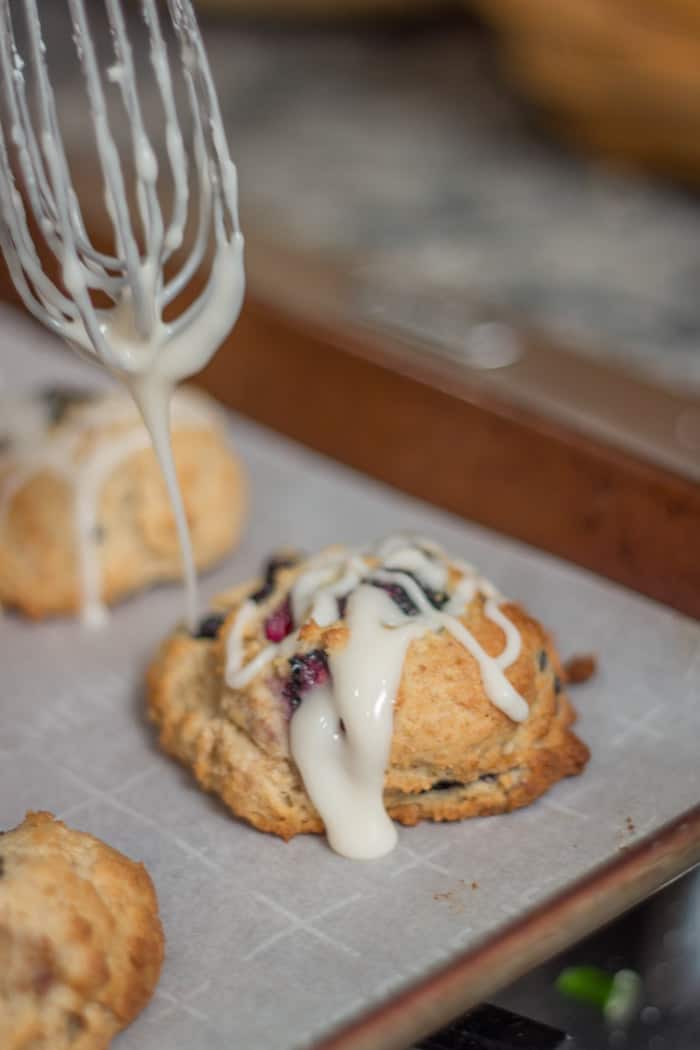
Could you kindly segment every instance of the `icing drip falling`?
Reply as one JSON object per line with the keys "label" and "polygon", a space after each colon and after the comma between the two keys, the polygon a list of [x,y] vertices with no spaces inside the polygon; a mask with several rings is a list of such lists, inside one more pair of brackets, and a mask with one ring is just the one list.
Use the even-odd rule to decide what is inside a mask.
{"label": "icing drip falling", "polygon": [[[92,196],[101,193],[114,228],[114,255],[105,255],[90,242],[65,151],[49,76],[37,0],[25,0],[28,61],[17,50],[13,21],[17,13],[0,4],[0,75],[6,97],[9,128],[0,127],[0,241],[15,285],[31,313],[83,355],[123,380],[143,419],[163,471],[177,527],[186,586],[187,619],[193,627],[197,617],[196,576],[190,538],[174,466],[169,428],[170,401],[175,384],[199,371],[209,361],[238,318],[244,293],[243,240],[238,224],[236,170],[230,158],[216,94],[191,0],[168,0],[167,7],[176,42],[192,128],[192,150],[186,150],[179,123],[168,56],[156,0],[141,0],[143,23],[148,34],[151,72],[163,112],[165,148],[158,158],[145,128],[127,24],[118,0],[105,0],[115,57],[102,76],[83,0],[71,0],[69,6],[78,60],[83,72],[89,116],[93,125],[97,156]],[[77,514],[86,589],[95,590],[94,563],[87,537],[96,486],[104,471],[101,465],[81,483]],[[109,90],[120,99],[129,124],[127,152],[134,172],[133,186],[126,185],[121,156],[110,127]],[[197,298],[173,320],[165,321],[165,311],[200,272],[206,259],[210,262],[209,277]],[[34,244],[29,212],[57,260],[62,286],[48,278]],[[169,219],[165,220],[158,197],[159,162],[167,161],[173,188]],[[190,214],[195,228],[183,262],[173,256],[184,244]],[[32,79],[39,104],[30,107],[25,79]],[[167,281],[163,275],[166,264],[180,263]],[[96,305],[95,292],[110,303],[108,307]],[[87,618],[95,623],[102,618],[95,609]]]}
{"label": "icing drip falling", "polygon": [[347,608],[349,644],[330,660],[332,683],[312,690],[291,719],[290,746],[308,792],[325,823],[330,845],[340,854],[359,859],[381,856],[396,845],[396,831],[383,806],[383,783],[391,743],[394,699],[399,685],[404,659],[410,642],[427,628],[415,623],[398,624],[390,597],[378,588],[362,585],[350,596]]}
{"label": "icing drip falling", "polygon": [[[383,806],[383,783],[390,752],[393,727],[393,708],[409,644],[427,632],[447,631],[477,661],[485,691],[491,702],[516,723],[527,719],[528,706],[503,673],[519,658],[521,634],[499,607],[502,600],[493,586],[464,563],[451,563],[462,574],[450,593],[450,563],[440,547],[424,539],[392,536],[375,548],[359,552],[331,549],[310,560],[294,581],[289,595],[294,629],[280,642],[265,646],[253,659],[245,663],[245,633],[261,614],[252,600],[244,603],[231,626],[227,641],[226,683],[233,688],[243,688],[274,659],[290,657],[300,649],[299,630],[310,618],[323,628],[339,619],[342,601],[349,640],[341,650],[329,654],[330,679],[310,689],[295,709],[290,722],[290,747],[309,794],[324,821],[331,847],[346,856],[364,859],[381,856],[395,846],[396,831]],[[502,629],[506,645],[499,655],[491,658],[459,618],[477,593],[485,597],[484,614]]]}

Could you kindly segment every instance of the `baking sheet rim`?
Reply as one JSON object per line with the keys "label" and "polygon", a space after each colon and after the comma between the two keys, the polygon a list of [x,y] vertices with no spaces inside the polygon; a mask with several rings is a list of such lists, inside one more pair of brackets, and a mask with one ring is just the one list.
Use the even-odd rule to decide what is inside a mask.
{"label": "baking sheet rim", "polygon": [[525,916],[502,927],[494,936],[486,939],[368,1012],[313,1044],[313,1050],[406,1050],[412,1043],[436,1031],[507,984],[635,905],[672,879],[679,876],[700,861],[700,803],[632,847],[625,847],[618,857],[597,868]]}

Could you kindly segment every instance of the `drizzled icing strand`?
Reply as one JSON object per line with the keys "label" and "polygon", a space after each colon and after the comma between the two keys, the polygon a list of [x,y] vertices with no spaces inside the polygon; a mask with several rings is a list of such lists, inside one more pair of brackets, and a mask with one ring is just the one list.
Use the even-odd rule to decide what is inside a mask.
{"label": "drizzled icing strand", "polygon": [[[176,476],[168,430],[169,403],[175,384],[199,371],[209,361],[238,318],[244,293],[243,238],[239,230],[236,169],[230,157],[214,86],[191,0],[140,1],[153,78],[163,109],[165,149],[156,153],[148,133],[141,103],[135,65],[128,28],[118,0],[105,0],[113,52],[103,73],[84,0],[70,0],[68,6],[77,61],[85,82],[86,120],[91,121],[97,161],[92,174],[92,197],[102,197],[114,230],[112,255],[98,249],[90,240],[71,173],[51,82],[38,0],[25,0],[24,4],[0,3],[0,77],[6,98],[6,119],[0,120],[0,243],[14,284],[29,311],[76,350],[124,381],[146,423],[168,490],[181,549],[188,621],[194,627],[197,609],[196,576],[190,536]],[[179,120],[166,40],[160,21],[168,11],[189,112],[193,143],[186,149]],[[45,270],[32,237],[37,226],[54,257],[60,282]],[[131,129],[126,143],[119,147],[110,128],[118,98]],[[159,199],[159,169],[170,169],[172,208],[166,220]],[[167,311],[198,274],[206,279],[186,308]],[[14,24],[22,8],[26,24],[24,51],[20,51]],[[164,269],[179,248],[183,253],[177,266]],[[68,42],[50,41],[59,50]]]}
{"label": "drizzled icing strand", "polygon": [[[100,566],[98,518],[99,501],[104,485],[117,468],[132,455],[150,446],[149,434],[135,406],[127,396],[98,396],[71,406],[59,426],[51,427],[46,408],[40,397],[30,398],[23,403],[32,423],[31,431],[17,436],[15,428],[11,428],[7,470],[0,485],[0,524],[9,512],[15,495],[34,477],[47,470],[69,484],[72,490],[74,527],[76,531],[81,598],[81,618],[88,626],[98,626],[105,621],[106,611],[101,599],[102,585]],[[206,400],[191,391],[179,391],[173,399],[173,424],[198,429],[209,429],[216,420]]]}
{"label": "drizzled icing strand", "polygon": [[[464,563],[452,563],[462,575],[449,594],[450,563],[442,549],[430,541],[393,535],[374,548],[358,551],[331,549],[311,559],[293,582],[289,595],[293,628],[287,638],[265,647],[246,664],[244,642],[247,628],[262,614],[252,600],[244,603],[234,620],[227,640],[226,681],[231,688],[243,688],[274,659],[291,657],[299,648],[300,628],[311,619],[324,628],[339,619],[342,607],[350,636],[341,651],[328,654],[331,681],[311,689],[293,715],[290,727],[290,747],[308,792],[325,823],[330,843],[339,853],[358,858],[377,857],[393,848],[397,834],[383,807],[383,780],[391,746],[394,702],[409,644],[427,632],[445,630],[476,659],[485,691],[491,702],[517,723],[527,719],[528,706],[503,673],[517,660],[522,645],[519,631],[498,607],[502,600],[493,585]],[[491,658],[459,618],[477,593],[485,597],[484,614],[504,631],[506,645],[498,656]]]}

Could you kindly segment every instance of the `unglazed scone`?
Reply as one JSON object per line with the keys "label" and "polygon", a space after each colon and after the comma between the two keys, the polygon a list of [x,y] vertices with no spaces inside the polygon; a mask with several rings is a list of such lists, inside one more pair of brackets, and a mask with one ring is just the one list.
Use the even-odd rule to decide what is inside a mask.
{"label": "unglazed scone", "polygon": [[263,577],[219,597],[196,638],[180,630],[166,640],[148,672],[148,708],[163,748],[192,768],[201,786],[220,795],[233,812],[261,829],[288,838],[302,832],[321,832],[337,819],[350,825],[358,784],[365,828],[381,819],[362,793],[378,775],[378,796],[390,816],[403,824],[501,813],[530,803],[562,777],[580,773],[589,751],[570,729],[576,715],[563,689],[560,661],[549,634],[517,604],[506,601],[469,566],[449,558],[434,543],[398,536],[362,553],[334,547],[306,562],[287,555],[270,562]]}
{"label": "unglazed scone", "polygon": [[131,1022],[150,1000],[162,967],[164,940],[154,888],[145,868],[90,835],[70,829],[47,813],[28,813],[24,823],[0,837],[0,1045],[3,1050],[103,1050],[115,1034]]}
{"label": "unglazed scone", "polygon": [[[0,602],[36,619],[54,614],[80,613],[87,619],[98,619],[104,606],[155,582],[179,578],[183,572],[175,526],[164,482],[146,430],[128,394],[93,395],[58,389],[13,402],[4,401],[0,418]],[[172,414],[172,439],[177,470],[198,568],[206,568],[221,558],[238,541],[247,507],[246,481],[241,465],[231,449],[213,401],[195,390],[185,389],[175,393]]]}

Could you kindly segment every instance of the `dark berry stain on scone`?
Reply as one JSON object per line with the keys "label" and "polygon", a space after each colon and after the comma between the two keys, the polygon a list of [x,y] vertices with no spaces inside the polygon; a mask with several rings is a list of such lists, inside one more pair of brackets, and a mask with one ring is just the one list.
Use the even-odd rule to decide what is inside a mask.
{"label": "dark berry stain on scone", "polygon": [[554,680],[554,691],[556,695],[561,694],[562,690],[562,683],[561,678],[557,675],[555,675]]}
{"label": "dark berry stain on scone", "polygon": [[369,582],[374,586],[385,591],[389,595],[396,606],[407,616],[414,616],[418,614],[419,609],[410,597],[407,592],[401,585],[377,580],[370,580]]}
{"label": "dark berry stain on scone", "polygon": [[[400,610],[406,615],[411,616],[419,615],[419,609],[404,587],[397,583],[390,583],[383,580],[369,579],[367,582],[386,591]],[[385,571],[398,573],[412,580],[418,586],[433,608],[439,611],[447,604],[449,597],[445,591],[432,589],[413,572],[402,568],[388,567]]]}
{"label": "dark berry stain on scone", "polygon": [[276,643],[280,642],[292,632],[293,628],[293,624],[290,599],[286,598],[265,620],[264,629],[267,640]]}
{"label": "dark berry stain on scone", "polygon": [[86,1024],[82,1017],[76,1013],[72,1012],[67,1015],[66,1022],[67,1034],[69,1041],[75,1041],[78,1037],[85,1030]]}
{"label": "dark berry stain on scone", "polygon": [[416,583],[433,607],[438,610],[442,609],[449,600],[449,596],[445,591],[432,589],[415,573],[402,568],[397,568],[389,567],[386,571],[393,572],[401,572],[402,575],[407,576]]}
{"label": "dark berry stain on scone", "polygon": [[546,669],[548,662],[547,652],[543,649],[541,649],[538,654],[538,666],[540,671],[544,671]]}
{"label": "dark berry stain on scone", "polygon": [[198,626],[195,638],[200,639],[215,639],[218,635],[220,629],[225,619],[224,613],[209,613],[202,618]]}
{"label": "dark berry stain on scone", "polygon": [[305,654],[297,654],[289,660],[291,674],[283,690],[283,695],[293,711],[300,704],[304,693],[316,686],[322,685],[328,682],[330,675],[327,655],[323,650],[317,649]]}
{"label": "dark berry stain on scone", "polygon": [[431,792],[455,792],[467,788],[476,783],[494,783],[499,779],[498,774],[492,773],[487,773],[480,776],[474,781],[467,783],[456,780],[440,780],[434,783],[424,794]]}
{"label": "dark berry stain on scone", "polygon": [[298,562],[299,558],[295,556],[288,555],[284,556],[273,556],[266,562],[263,572],[264,584],[250,596],[250,600],[257,604],[260,604],[272,595],[276,587],[277,579],[278,574],[281,570],[294,567]]}
{"label": "dark berry stain on scone", "polygon": [[463,786],[463,785],[460,781],[450,780],[440,780],[433,784],[429,790],[434,791],[444,791]]}
{"label": "dark berry stain on scone", "polygon": [[34,973],[32,980],[32,984],[36,995],[40,997],[46,995],[54,982],[55,978],[55,974],[53,968],[49,966],[40,966]]}

